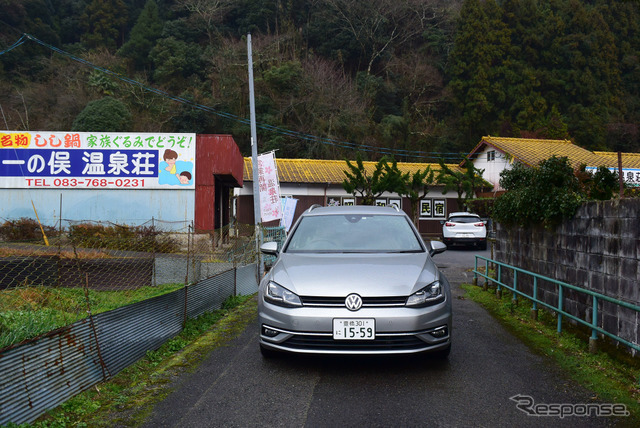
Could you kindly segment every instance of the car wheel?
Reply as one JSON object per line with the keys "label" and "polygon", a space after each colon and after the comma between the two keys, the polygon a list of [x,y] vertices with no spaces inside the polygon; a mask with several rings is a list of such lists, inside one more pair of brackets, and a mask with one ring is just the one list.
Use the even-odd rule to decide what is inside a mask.
{"label": "car wheel", "polygon": [[433,352],[432,356],[438,359],[447,359],[450,354],[451,348],[451,344],[449,344],[446,348]]}
{"label": "car wheel", "polygon": [[267,359],[275,358],[278,354],[278,352],[266,347],[261,344],[260,347],[260,351],[263,357]]}
{"label": "car wheel", "polygon": [[487,245],[486,240],[485,242],[481,242],[479,245],[479,249],[481,250],[485,250],[487,249]]}

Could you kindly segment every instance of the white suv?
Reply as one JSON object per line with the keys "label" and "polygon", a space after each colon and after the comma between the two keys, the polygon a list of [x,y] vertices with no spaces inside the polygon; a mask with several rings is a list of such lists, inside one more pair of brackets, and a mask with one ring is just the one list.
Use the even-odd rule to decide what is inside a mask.
{"label": "white suv", "polygon": [[455,212],[449,214],[448,218],[443,224],[443,242],[449,246],[455,244],[469,244],[477,246],[479,249],[484,250],[487,248],[487,237],[486,222],[481,219],[478,215],[466,212]]}

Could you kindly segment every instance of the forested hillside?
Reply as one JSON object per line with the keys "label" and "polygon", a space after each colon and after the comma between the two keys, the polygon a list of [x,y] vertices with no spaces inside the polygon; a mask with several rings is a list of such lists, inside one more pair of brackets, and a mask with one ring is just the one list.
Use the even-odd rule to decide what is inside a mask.
{"label": "forested hillside", "polygon": [[[251,32],[260,151],[278,149],[278,157],[345,158],[360,150],[365,158],[376,159],[387,152],[404,161],[434,161],[440,156],[455,163],[485,135],[567,138],[588,149],[640,151],[640,2],[633,0],[61,0],[0,0],[0,126],[5,129],[225,133],[232,134],[245,154],[250,153],[250,141],[246,34]],[[24,32],[35,37],[13,48]]]}

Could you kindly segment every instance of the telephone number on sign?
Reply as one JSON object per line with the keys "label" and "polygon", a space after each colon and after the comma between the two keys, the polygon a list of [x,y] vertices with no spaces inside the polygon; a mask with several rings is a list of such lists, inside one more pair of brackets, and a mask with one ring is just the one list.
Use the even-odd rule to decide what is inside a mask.
{"label": "telephone number on sign", "polygon": [[113,179],[99,178],[89,179],[61,178],[49,179],[51,178],[26,178],[28,186],[37,187],[84,187],[88,188],[103,187],[120,187],[125,188],[144,187],[145,183],[145,179],[132,179],[128,178],[120,179]]}

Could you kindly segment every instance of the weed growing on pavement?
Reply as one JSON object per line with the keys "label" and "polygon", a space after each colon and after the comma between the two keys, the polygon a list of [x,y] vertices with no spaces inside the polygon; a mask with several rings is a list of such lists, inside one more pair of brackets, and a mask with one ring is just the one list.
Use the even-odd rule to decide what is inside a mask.
{"label": "weed growing on pavement", "polygon": [[122,371],[109,381],[101,383],[74,397],[50,412],[31,425],[25,424],[20,427],[54,428],[63,427],[139,426],[149,415],[153,405],[165,398],[171,391],[171,381],[188,368],[196,369],[197,365],[214,348],[223,344],[245,329],[246,324],[255,318],[256,309],[255,300],[250,296],[230,297],[223,305],[222,309],[204,314],[187,322],[182,332],[155,351],[148,351],[145,357]]}
{"label": "weed growing on pavement", "polygon": [[615,356],[603,351],[593,354],[589,352],[584,333],[570,326],[564,327],[562,334],[557,334],[557,319],[552,312],[540,309],[537,321],[530,318],[531,305],[527,301],[513,302],[511,293],[505,290],[501,300],[495,296],[495,288],[485,292],[481,287],[465,284],[461,287],[467,292],[466,297],[480,304],[486,309],[510,331],[517,336],[533,350],[538,353],[552,358],[572,378],[596,394],[595,399],[603,402],[625,404],[631,415],[629,419],[620,422],[634,426],[640,426],[640,361],[626,356]]}

